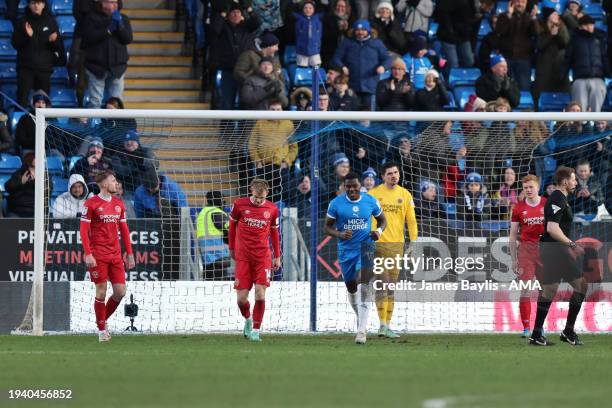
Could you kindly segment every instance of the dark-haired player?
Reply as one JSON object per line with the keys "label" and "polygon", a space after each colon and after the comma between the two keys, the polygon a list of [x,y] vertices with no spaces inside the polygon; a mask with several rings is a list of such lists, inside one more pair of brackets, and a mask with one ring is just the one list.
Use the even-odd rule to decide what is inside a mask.
{"label": "dark-haired player", "polygon": [[[539,240],[544,231],[544,206],[547,200],[539,195],[539,181],[536,175],[528,175],[522,178],[522,186],[525,196],[525,200],[519,202],[513,207],[509,240],[514,270],[521,281],[530,281],[534,279],[537,271],[541,271],[541,262],[539,254]],[[519,303],[519,310],[523,328],[523,333],[522,337],[527,338],[530,332],[530,321],[531,309],[530,290],[523,289]],[[518,235],[520,229],[520,238]]]}
{"label": "dark-haired player", "polygon": [[[229,245],[230,255],[236,262],[234,289],[237,293],[237,302],[241,313],[245,320],[243,332],[244,337],[252,341],[260,341],[260,327],[263,319],[265,308],[265,293],[270,284],[271,271],[277,271],[281,265],[280,239],[279,232],[279,211],[275,204],[267,200],[269,189],[268,183],[262,179],[255,179],[250,184],[251,196],[240,198],[235,201],[230,215],[229,232]],[[255,303],[251,317],[250,304],[248,300],[249,292],[255,284]],[[274,253],[273,259],[270,250],[270,239]]]}
{"label": "dark-haired player", "polygon": [[[329,235],[338,238],[338,256],[344,281],[348,292],[349,302],[357,317],[358,324],[355,343],[365,345],[368,315],[369,282],[365,281],[361,275],[362,248],[380,238],[387,224],[383,211],[377,199],[367,193],[360,193],[361,186],[358,174],[351,172],[345,176],[343,184],[345,192],[333,199],[329,205],[326,218],[325,232]],[[377,220],[377,230],[371,231],[371,220],[373,216]]]}
{"label": "dark-haired player", "polygon": [[560,336],[561,341],[566,342],[574,346],[583,344],[575,333],[574,325],[586,293],[586,283],[575,257],[584,255],[584,249],[569,238],[573,215],[568,202],[567,196],[576,190],[577,183],[574,169],[562,166],[556,170],[555,177],[556,190],[552,192],[548,198],[544,208],[544,227],[545,231],[540,240],[540,252],[543,266],[542,277],[538,276],[542,289],[539,296],[535,324],[531,335],[529,345],[546,346],[553,344],[547,340],[542,331],[544,322],[561,280],[568,282],[574,290],[569,302],[569,307],[566,325]]}
{"label": "dark-haired player", "polygon": [[[119,238],[119,232],[127,253],[126,263],[127,269],[132,269],[135,265],[125,213],[125,206],[122,200],[115,196],[117,189],[117,181],[112,171],[106,171],[99,174],[95,180],[101,192],[85,202],[80,224],[80,233],[87,267],[90,274],[90,279],[96,284],[96,291],[94,307],[100,342],[109,341],[111,337],[106,327],[106,321],[114,312],[120,303],[126,292],[124,263]],[[113,293],[105,304],[107,285],[109,279],[112,285]]]}

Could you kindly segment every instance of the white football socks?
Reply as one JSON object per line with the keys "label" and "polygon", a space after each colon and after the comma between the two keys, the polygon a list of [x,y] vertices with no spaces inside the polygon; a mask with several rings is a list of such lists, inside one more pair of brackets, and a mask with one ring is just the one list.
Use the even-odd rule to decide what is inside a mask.
{"label": "white football socks", "polygon": [[369,284],[358,284],[358,293],[360,293],[360,297],[358,319],[358,332],[366,332],[367,330],[370,297]]}
{"label": "white football socks", "polygon": [[359,295],[359,291],[358,291],[354,293],[347,292],[348,294],[348,301],[350,305],[354,311],[358,319],[359,314],[358,311]]}

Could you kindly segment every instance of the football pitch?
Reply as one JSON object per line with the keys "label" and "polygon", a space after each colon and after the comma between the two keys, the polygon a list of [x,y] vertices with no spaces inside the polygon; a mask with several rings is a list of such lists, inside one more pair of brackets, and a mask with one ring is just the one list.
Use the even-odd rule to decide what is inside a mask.
{"label": "football pitch", "polygon": [[[351,335],[273,335],[264,333],[262,343],[249,343],[239,335],[114,336],[110,343],[99,344],[95,336],[48,336],[40,338],[19,336],[0,336],[0,406],[77,407],[419,407],[434,408],[457,407],[610,407],[610,370],[612,366],[612,335],[584,335],[585,346],[576,348],[558,342],[558,336],[550,334],[549,339],[557,340],[552,348],[528,347],[525,340],[515,335],[447,335],[405,334],[398,340],[379,339],[371,334],[365,346],[355,345]],[[72,389],[72,400],[9,401],[9,389]]]}

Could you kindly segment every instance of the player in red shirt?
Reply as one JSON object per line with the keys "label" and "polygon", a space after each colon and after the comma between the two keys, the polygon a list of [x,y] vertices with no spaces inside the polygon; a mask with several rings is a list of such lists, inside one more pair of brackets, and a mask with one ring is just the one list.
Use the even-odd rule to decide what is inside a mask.
{"label": "player in red shirt", "polygon": [[[110,336],[106,328],[106,321],[114,312],[120,303],[126,292],[125,279],[125,273],[119,236],[120,232],[127,253],[126,264],[128,269],[134,268],[135,263],[130,240],[130,235],[125,216],[125,206],[122,200],[114,196],[117,189],[117,181],[112,171],[106,171],[96,176],[96,182],[100,189],[100,193],[85,202],[80,224],[80,233],[87,267],[92,281],[96,286],[96,291],[94,307],[99,334],[99,342],[110,341]],[[113,293],[106,303],[107,280],[112,284]]]}
{"label": "player in red shirt", "polygon": [[[241,313],[245,320],[243,335],[253,341],[260,341],[259,332],[265,309],[265,292],[270,283],[270,273],[280,268],[281,262],[279,227],[279,212],[277,206],[266,200],[269,189],[268,183],[261,179],[254,179],[250,186],[251,196],[237,199],[230,214],[229,235],[229,245],[230,255],[236,262],[235,278],[234,287],[237,293],[237,302]],[[255,302],[252,319],[248,298],[249,292],[255,284]],[[269,243],[271,239],[275,258],[272,257]]]}
{"label": "player in red shirt", "polygon": [[[544,232],[544,205],[547,199],[539,196],[539,182],[537,177],[533,175],[528,175],[522,178],[522,184],[525,200],[519,202],[513,207],[512,214],[509,241],[514,271],[521,281],[531,281],[542,266],[539,254],[539,243],[540,237]],[[521,319],[524,327],[522,337],[529,337],[531,308],[530,291],[523,288],[520,299],[519,308]],[[520,239],[517,238],[520,229]]]}

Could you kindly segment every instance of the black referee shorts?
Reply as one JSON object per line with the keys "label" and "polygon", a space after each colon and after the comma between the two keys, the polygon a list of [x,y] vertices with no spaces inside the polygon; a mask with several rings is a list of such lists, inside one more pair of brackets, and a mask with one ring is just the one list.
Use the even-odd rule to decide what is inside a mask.
{"label": "black referee shorts", "polygon": [[574,281],[582,276],[582,272],[578,262],[571,252],[571,249],[566,245],[561,243],[545,242],[540,242],[540,254],[542,262],[542,269],[537,275],[540,284],[551,284],[560,283],[561,281],[570,282]]}

